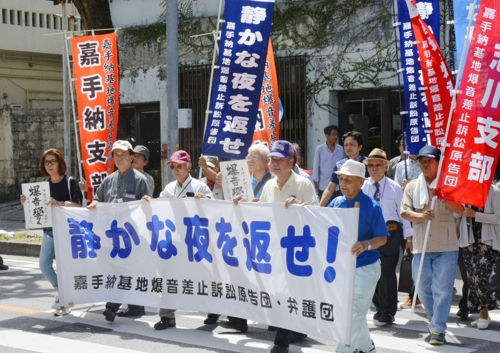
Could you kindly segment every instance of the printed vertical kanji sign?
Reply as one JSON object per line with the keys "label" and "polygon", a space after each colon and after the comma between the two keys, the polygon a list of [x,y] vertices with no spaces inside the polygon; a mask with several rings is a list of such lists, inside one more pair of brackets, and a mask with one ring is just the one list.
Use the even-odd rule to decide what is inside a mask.
{"label": "printed vertical kanji sign", "polygon": [[479,10],[463,73],[455,111],[453,115],[448,138],[448,146],[445,151],[443,164],[437,187],[437,193],[439,197],[480,207],[484,207],[491,184],[494,178],[499,155],[500,131],[500,15],[497,5],[494,0],[482,0]]}
{"label": "printed vertical kanji sign", "polygon": [[116,140],[118,124],[119,100],[119,80],[117,46],[117,37],[115,33],[110,34],[76,37],[72,39],[73,62],[78,113],[80,140],[84,169],[89,188],[89,199],[91,200],[95,192],[105,177],[114,171],[111,150],[113,142]]}
{"label": "printed vertical kanji sign", "polygon": [[257,118],[267,54],[274,7],[274,0],[234,0],[225,2],[224,15],[224,21],[221,34],[219,53],[207,124],[204,137],[203,154],[235,159],[243,159],[246,155],[252,141]]}

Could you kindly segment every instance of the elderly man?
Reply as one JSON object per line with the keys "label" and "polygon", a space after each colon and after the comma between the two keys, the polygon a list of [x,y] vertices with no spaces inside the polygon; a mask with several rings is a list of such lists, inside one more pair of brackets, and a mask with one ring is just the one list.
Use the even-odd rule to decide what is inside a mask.
{"label": "elderly man", "polygon": [[396,269],[399,258],[399,251],[404,236],[410,244],[412,236],[412,228],[410,222],[402,218],[399,212],[403,196],[401,188],[397,183],[385,176],[387,170],[390,163],[385,152],[381,149],[375,148],[363,162],[367,166],[370,177],[363,184],[362,191],[373,198],[380,204],[387,226],[390,236],[386,244],[379,248],[381,265],[381,277],[377,284],[373,301],[377,309],[377,311],[373,318],[378,324],[392,324],[397,310],[398,293],[397,282]]}
{"label": "elderly man", "polygon": [[258,200],[262,193],[263,188],[265,185],[273,176],[269,169],[269,158],[268,156],[270,152],[268,148],[263,144],[253,144],[249,149],[246,158],[250,173],[252,173],[250,179],[251,177],[252,188],[254,192],[254,197]]}
{"label": "elderly man", "polygon": [[[350,131],[343,135],[344,150],[347,158],[342,159],[336,163],[332,172],[330,181],[327,187],[324,191],[320,201],[320,206],[324,207],[329,204],[336,190],[339,183],[339,179],[336,172],[342,168],[343,164],[349,160],[354,160],[360,162],[362,162],[366,157],[360,154],[363,147],[363,139],[362,134],[356,131]],[[365,177],[368,177],[368,171],[365,171]]]}
{"label": "elderly man", "polygon": [[149,163],[149,156],[150,152],[145,146],[141,145],[137,145],[133,150],[134,154],[134,158],[132,164],[133,168],[142,173],[146,177],[150,189],[151,195],[154,193],[155,183],[154,179],[151,175],[144,171],[144,169]]}
{"label": "elderly man", "polygon": [[[464,208],[460,203],[443,200],[435,203],[435,210],[430,209],[431,201],[435,192],[436,178],[441,151],[433,146],[426,146],[420,149],[417,157],[422,173],[417,179],[409,182],[406,186],[401,207],[401,213],[402,217],[413,223],[413,248],[414,257],[412,264],[412,272],[415,281],[418,273],[420,262],[423,261],[420,285],[417,293],[424,306],[427,316],[430,321],[428,328],[430,333],[430,345],[441,345],[445,343],[446,322],[450,312],[458,255],[458,244],[453,212],[462,213]],[[425,257],[422,259],[423,244],[428,221],[431,221],[429,234]]]}
{"label": "elderly man", "polygon": [[379,259],[381,254],[376,249],[386,244],[389,233],[379,203],[364,193],[362,187],[365,181],[365,164],[352,160],[347,160],[336,174],[339,176],[339,184],[343,195],[332,200],[328,207],[341,208],[355,208],[355,203],[359,202],[360,211],[359,215],[358,240],[351,248],[351,253],[356,256],[356,271],[355,276],[351,342],[351,346],[339,345],[336,351],[345,353],[360,352],[375,352],[375,346],[370,337],[366,317],[373,297],[377,282],[380,277],[381,268]]}
{"label": "elderly man", "polygon": [[223,191],[221,186],[219,182],[217,182],[217,177],[220,172],[220,164],[218,156],[210,156],[206,155],[199,158],[198,163],[203,172],[204,177],[199,180],[206,183],[210,190],[212,191],[214,199],[223,200]]}
{"label": "elderly man", "polygon": [[[192,162],[190,155],[186,151],[180,150],[173,153],[167,163],[169,164],[173,175],[176,180],[171,182],[165,186],[164,190],[160,193],[159,198],[180,198],[193,197],[198,198],[205,197],[212,198],[212,193],[207,185],[201,181],[191,177],[190,172],[192,168]],[[159,311],[160,321],[154,325],[154,330],[162,330],[176,326],[175,313],[175,309],[167,309],[161,308]],[[146,201],[150,201],[150,197],[143,197]]]}
{"label": "elderly man", "polygon": [[324,191],[327,187],[331,177],[331,175],[337,162],[344,158],[344,150],[342,146],[337,143],[339,136],[339,127],[335,125],[330,125],[324,128],[324,134],[326,140],[324,144],[320,144],[315,150],[313,166],[313,180],[320,199]]}
{"label": "elderly man", "polygon": [[[125,140],[118,140],[113,144],[112,151],[115,165],[118,170],[106,177],[101,184],[95,193],[93,201],[86,207],[91,210],[95,210],[99,202],[115,203],[116,202],[127,202],[136,200],[140,200],[143,196],[151,196],[151,194],[146,177],[141,173],[132,167],[134,156],[131,144]],[[118,310],[121,304],[108,302],[103,313],[107,321],[114,322]],[[129,303],[128,307],[120,316],[124,317],[141,316],[145,314],[144,306],[130,305]]]}
{"label": "elderly man", "polygon": [[[268,181],[264,187],[259,202],[283,202],[287,209],[291,204],[312,205],[319,205],[313,184],[307,179],[299,175],[294,172],[296,151],[290,142],[283,140],[278,140],[273,143],[271,151],[268,156],[271,159],[270,162],[275,178]],[[289,343],[304,339],[307,335],[285,329],[278,328],[271,353],[285,353],[289,351]]]}

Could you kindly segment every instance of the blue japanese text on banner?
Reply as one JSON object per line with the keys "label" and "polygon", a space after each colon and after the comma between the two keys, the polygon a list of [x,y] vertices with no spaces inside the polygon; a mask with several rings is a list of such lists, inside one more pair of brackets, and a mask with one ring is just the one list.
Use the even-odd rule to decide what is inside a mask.
{"label": "blue japanese text on banner", "polygon": [[[421,89],[422,85],[421,67],[418,57],[418,50],[415,41],[415,37],[412,29],[411,22],[405,0],[398,0],[398,14],[400,42],[400,49],[404,83],[406,120],[406,132],[409,154],[417,154],[420,148],[427,144],[427,137],[424,131],[426,127],[429,128],[427,104],[424,91]],[[432,30],[439,43],[440,23],[440,9],[438,0],[432,0],[430,1],[417,1],[417,8],[421,17]]]}
{"label": "blue japanese text on banner", "polygon": [[221,36],[218,61],[210,106],[210,112],[205,131],[203,150],[204,154],[236,159],[244,158],[248,149],[251,145],[256,122],[270,34],[274,7],[274,0],[265,1],[239,0],[233,0],[225,2],[224,19]]}

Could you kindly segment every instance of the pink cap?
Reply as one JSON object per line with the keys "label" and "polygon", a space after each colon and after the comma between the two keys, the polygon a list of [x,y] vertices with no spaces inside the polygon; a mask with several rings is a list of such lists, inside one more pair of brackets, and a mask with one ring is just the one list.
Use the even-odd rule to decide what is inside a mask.
{"label": "pink cap", "polygon": [[189,154],[185,151],[181,150],[174,152],[171,156],[167,164],[169,164],[173,162],[182,164],[187,162],[191,163],[191,158]]}

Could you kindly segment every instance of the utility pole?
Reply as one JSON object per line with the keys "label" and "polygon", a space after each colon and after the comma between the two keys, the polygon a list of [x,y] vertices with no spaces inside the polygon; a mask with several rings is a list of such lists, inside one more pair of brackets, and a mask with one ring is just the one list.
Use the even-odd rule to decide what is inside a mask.
{"label": "utility pole", "polygon": [[64,154],[67,165],[67,169],[70,174],[74,175],[71,170],[71,122],[69,111],[70,109],[70,104],[69,100],[70,94],[69,90],[70,88],[70,79],[67,55],[69,55],[66,49],[66,35],[68,31],[68,18],[66,5],[65,1],[61,2],[62,10],[62,28],[63,32],[62,41],[62,49],[63,83],[63,107],[64,129]]}
{"label": "utility pole", "polygon": [[[162,144],[167,144],[167,155],[162,157],[168,158],[171,154],[179,149],[178,118],[178,27],[178,0],[168,0],[166,3],[166,48],[167,78],[166,95],[167,107],[166,122],[161,121],[161,138]],[[164,160],[162,160],[162,180],[164,186],[168,181],[173,180],[172,175]],[[162,117],[166,116],[162,114]]]}

